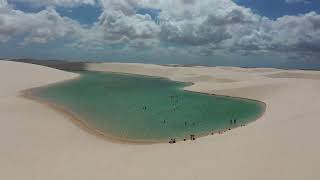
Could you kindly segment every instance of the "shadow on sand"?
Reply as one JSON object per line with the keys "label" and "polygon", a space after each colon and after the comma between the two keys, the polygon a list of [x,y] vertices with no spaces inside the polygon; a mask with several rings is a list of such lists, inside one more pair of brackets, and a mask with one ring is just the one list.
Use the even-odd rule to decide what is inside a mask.
{"label": "shadow on sand", "polygon": [[45,66],[61,70],[70,71],[85,71],[86,67],[86,62],[75,62],[59,60],[43,60],[25,59],[13,59],[9,61],[28,63],[31,64],[32,64]]}

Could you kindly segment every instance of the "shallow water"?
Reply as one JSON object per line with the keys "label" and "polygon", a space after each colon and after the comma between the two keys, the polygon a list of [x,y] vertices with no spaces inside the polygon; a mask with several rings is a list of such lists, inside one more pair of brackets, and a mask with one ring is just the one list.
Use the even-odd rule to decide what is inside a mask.
{"label": "shallow water", "polygon": [[142,76],[111,73],[93,72],[83,72],[79,79],[68,81],[47,87],[37,89],[32,94],[46,101],[52,102],[67,108],[79,116],[83,120],[92,127],[100,130],[113,137],[136,141],[165,141],[174,138],[180,139],[189,138],[190,134],[194,134],[200,136],[249,123],[258,118],[263,112],[265,107],[260,102],[249,100],[219,96],[214,96],[190,92],[181,89],[189,84],[183,83],[175,82],[160,78]]}

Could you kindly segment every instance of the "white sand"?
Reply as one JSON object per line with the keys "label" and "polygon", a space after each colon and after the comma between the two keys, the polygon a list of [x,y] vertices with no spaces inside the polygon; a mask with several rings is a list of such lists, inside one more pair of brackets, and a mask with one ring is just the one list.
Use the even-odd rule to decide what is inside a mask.
{"label": "white sand", "polygon": [[[205,137],[193,142],[189,141],[176,144],[136,145],[114,144],[87,133],[72,123],[68,118],[45,106],[29,100],[18,97],[20,91],[26,89],[76,77],[77,75],[40,66],[11,62],[0,61],[0,179],[7,180],[124,180],[132,179],[137,180],[236,180],[311,180],[320,179],[320,133],[319,129],[320,85],[320,72],[294,71],[288,71],[272,69],[250,69],[219,67],[209,67],[175,68],[152,65],[134,64],[118,64],[88,65],[88,69],[95,70],[122,72],[168,77],[173,80],[192,81],[196,85],[186,88],[191,90],[257,99],[267,103],[268,108],[264,117],[248,126],[230,131],[225,134]],[[299,72],[298,78],[293,77]]]}

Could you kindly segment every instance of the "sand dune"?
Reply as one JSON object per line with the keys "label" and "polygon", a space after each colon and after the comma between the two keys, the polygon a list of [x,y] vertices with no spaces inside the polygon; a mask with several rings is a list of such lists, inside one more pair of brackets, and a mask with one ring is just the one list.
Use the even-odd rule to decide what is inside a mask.
{"label": "sand dune", "polygon": [[165,180],[169,179],[180,180],[212,179],[231,180],[259,180],[282,179],[295,180],[320,178],[320,142],[318,138],[320,133],[318,129],[320,124],[318,112],[320,105],[320,81],[316,78],[307,78],[311,76],[320,76],[320,72],[299,71],[299,77],[294,77],[296,71],[289,71],[273,69],[256,70],[239,68],[207,67],[175,67],[139,64],[88,64],[86,68],[92,70],[120,72],[158,76],[180,81],[195,82],[193,86],[187,87],[188,90],[256,99],[265,102],[267,106],[267,111],[261,119],[245,127],[236,129],[221,135],[210,136],[198,139],[194,142],[183,142],[173,145],[166,144],[140,145],[115,144],[93,136],[83,131],[62,115],[38,103],[19,97],[19,91],[77,77],[75,74],[36,65],[13,62],[0,61],[0,148],[0,179],[19,180],[23,179],[42,180],[86,180],[90,179],[99,180],[122,180],[126,179],[149,180]]}
{"label": "sand dune", "polygon": [[268,77],[275,78],[290,78],[307,79],[311,79],[320,80],[320,76],[319,73],[308,73],[308,74],[301,72],[279,72],[281,73],[277,73],[269,75]]}

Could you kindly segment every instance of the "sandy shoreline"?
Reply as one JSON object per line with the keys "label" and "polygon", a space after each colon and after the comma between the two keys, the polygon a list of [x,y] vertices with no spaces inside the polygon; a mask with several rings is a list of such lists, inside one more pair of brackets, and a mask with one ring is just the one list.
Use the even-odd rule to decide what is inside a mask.
{"label": "sandy shoreline", "polygon": [[64,107],[60,105],[50,102],[48,102],[37,97],[32,95],[32,89],[28,89],[30,90],[25,90],[21,92],[20,97],[31,100],[49,108],[61,114],[82,130],[92,135],[105,140],[113,143],[126,144],[145,145],[159,143],[166,143],[164,142],[156,142],[150,141],[146,142],[142,141],[135,141],[127,139],[123,139],[109,135],[104,132],[103,132],[96,128],[92,127],[88,124],[81,118],[71,111]]}
{"label": "sandy shoreline", "polygon": [[227,133],[217,136],[208,136],[198,139],[194,142],[189,141],[171,146],[167,144],[153,144],[146,146],[112,143],[95,137],[82,130],[65,116],[39,103],[19,97],[20,91],[72,79],[79,75],[45,67],[14,62],[0,61],[0,160],[0,179],[19,180],[23,179],[42,180],[86,180],[90,179],[99,180],[111,179],[154,180],[173,179],[177,180],[212,179],[235,180],[255,180],[286,179],[295,180],[320,178],[320,143],[317,139],[320,135],[319,127],[320,123],[318,114],[320,105],[320,72],[314,71],[267,69],[248,69],[228,67],[169,67],[141,64],[119,64],[115,63],[97,64],[88,64],[86,68],[90,70],[150,75],[168,78],[172,80],[196,83],[185,90],[259,100],[266,103],[268,107],[263,117],[243,128],[237,128]]}
{"label": "sandy shoreline", "polygon": [[[81,129],[92,135],[110,142],[122,144],[148,145],[160,143],[168,143],[171,139],[165,140],[135,140],[122,138],[113,136],[94,127],[91,127],[86,121],[86,120],[79,116],[75,113],[60,105],[44,100],[33,95],[33,91],[35,91],[39,88],[45,87],[49,87],[56,84],[68,81],[70,80],[66,80],[61,82],[55,83],[40,87],[33,88],[21,91],[19,96],[27,99],[32,100],[54,110],[63,115]],[[191,91],[186,89],[187,86],[182,89],[184,91],[188,91],[203,94],[230,98],[234,99],[256,101],[261,107],[264,111],[254,120],[250,123],[253,123],[261,118],[264,114],[266,110],[267,106],[264,102],[252,99],[243,98],[239,97],[234,97],[223,95],[219,95],[200,92]],[[195,136],[197,138],[201,138],[207,136],[226,133],[228,131],[248,125],[249,124],[242,124],[235,127],[228,129],[223,129],[210,132],[212,133]],[[175,139],[179,142],[183,142],[183,139]],[[191,82],[187,82],[190,86],[195,84]],[[80,76],[75,79],[70,79],[75,80],[81,77]],[[155,77],[153,76],[147,76],[150,77]],[[123,74],[125,73],[120,73]],[[166,79],[168,78],[163,78]]]}

